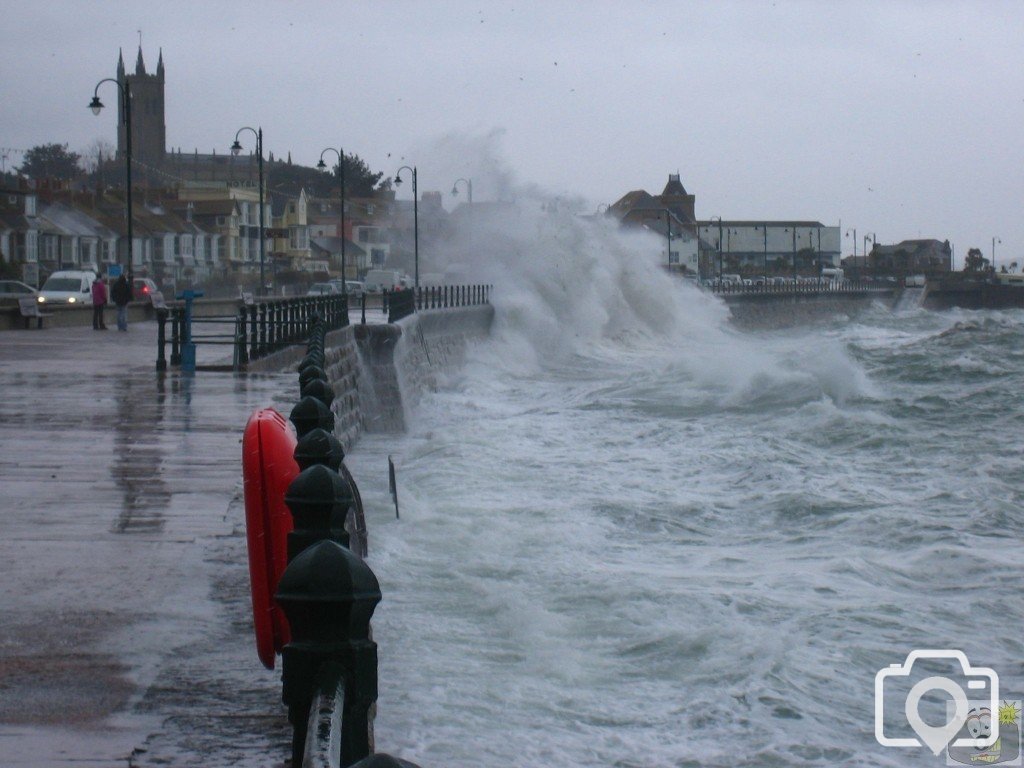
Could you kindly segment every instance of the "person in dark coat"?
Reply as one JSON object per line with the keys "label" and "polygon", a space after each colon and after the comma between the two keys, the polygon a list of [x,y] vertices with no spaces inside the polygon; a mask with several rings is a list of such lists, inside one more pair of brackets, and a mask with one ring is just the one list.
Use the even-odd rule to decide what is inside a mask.
{"label": "person in dark coat", "polygon": [[127,331],[127,306],[131,299],[131,289],[125,275],[122,273],[115,282],[111,292],[111,297],[117,308],[117,326],[119,331]]}
{"label": "person in dark coat", "polygon": [[106,286],[101,276],[97,274],[91,286],[91,295],[93,306],[93,330],[107,330],[104,318],[104,308],[108,298]]}

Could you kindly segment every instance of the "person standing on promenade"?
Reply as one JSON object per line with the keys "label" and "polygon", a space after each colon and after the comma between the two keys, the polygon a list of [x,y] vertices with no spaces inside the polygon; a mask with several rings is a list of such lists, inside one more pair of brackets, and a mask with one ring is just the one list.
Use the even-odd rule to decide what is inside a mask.
{"label": "person standing on promenade", "polygon": [[93,306],[93,330],[107,330],[104,319],[104,308],[107,301],[107,290],[101,276],[97,274],[91,286],[91,295]]}
{"label": "person standing on promenade", "polygon": [[117,326],[119,331],[127,331],[127,306],[131,299],[131,289],[123,272],[117,279],[111,291],[111,297],[117,308]]}

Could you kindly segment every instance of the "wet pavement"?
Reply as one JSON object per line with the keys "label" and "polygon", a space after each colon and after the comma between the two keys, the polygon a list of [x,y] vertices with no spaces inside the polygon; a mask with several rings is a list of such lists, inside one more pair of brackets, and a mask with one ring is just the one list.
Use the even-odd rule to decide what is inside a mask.
{"label": "wet pavement", "polygon": [[[135,323],[127,333],[76,328],[0,332],[0,494],[0,746],[0,763],[6,766],[275,766],[287,756],[290,733],[280,702],[279,672],[265,670],[257,660],[251,625],[240,467],[240,441],[246,419],[255,408],[272,406],[287,413],[298,397],[294,374],[238,376],[204,371],[194,376],[155,373],[156,323]],[[199,353],[223,359],[230,347]]]}

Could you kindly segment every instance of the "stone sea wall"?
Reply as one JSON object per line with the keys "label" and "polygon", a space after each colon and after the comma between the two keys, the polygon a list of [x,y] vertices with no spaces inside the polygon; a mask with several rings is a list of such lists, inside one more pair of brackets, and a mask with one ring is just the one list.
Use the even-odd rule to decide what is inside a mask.
{"label": "stone sea wall", "polygon": [[[336,395],[331,408],[335,415],[335,434],[347,451],[363,432],[400,432],[405,429],[408,414],[425,393],[435,388],[443,376],[453,373],[463,364],[468,345],[489,335],[494,313],[492,305],[420,311],[393,324],[352,325],[329,333],[325,339],[325,371]],[[248,372],[292,371],[305,354],[305,345],[295,345],[248,364]]]}

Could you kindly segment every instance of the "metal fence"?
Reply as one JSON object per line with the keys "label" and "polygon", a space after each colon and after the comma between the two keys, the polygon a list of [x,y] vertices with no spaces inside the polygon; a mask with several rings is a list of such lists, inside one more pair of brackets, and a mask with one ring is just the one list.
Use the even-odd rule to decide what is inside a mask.
{"label": "metal fence", "polygon": [[821,281],[788,282],[779,284],[767,283],[748,285],[737,283],[715,283],[706,287],[715,294],[748,294],[752,295],[795,294],[840,294],[880,292],[892,292],[892,286],[883,286],[872,283],[848,281]]}
{"label": "metal fence", "polygon": [[419,310],[456,308],[488,304],[492,285],[456,285],[454,286],[430,286],[396,291],[386,296],[389,318],[389,322],[394,322]]}
{"label": "metal fence", "polygon": [[232,368],[239,369],[250,361],[264,357],[288,345],[307,339],[316,320],[321,320],[329,331],[348,325],[347,297],[342,295],[326,295],[244,303],[233,314],[210,314],[196,315],[190,302],[172,305],[158,313],[158,347],[157,370],[166,370],[168,366],[166,347],[170,347],[169,366],[195,371],[196,346],[232,346]]}

